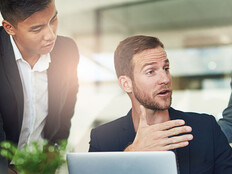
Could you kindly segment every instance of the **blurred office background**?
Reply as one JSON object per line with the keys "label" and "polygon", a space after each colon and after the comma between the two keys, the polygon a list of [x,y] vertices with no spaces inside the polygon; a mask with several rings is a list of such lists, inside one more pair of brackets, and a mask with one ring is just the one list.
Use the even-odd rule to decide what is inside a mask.
{"label": "blurred office background", "polygon": [[72,125],[69,143],[76,152],[84,152],[88,151],[88,146],[90,130],[95,126],[127,114],[131,106],[129,98],[120,88],[118,85],[113,63],[113,53],[119,42],[129,36],[139,34],[157,36],[164,44],[171,63],[171,71],[173,78],[173,107],[185,111],[205,112],[214,115],[217,119],[221,117],[221,113],[227,105],[230,94],[230,83],[232,64],[232,0],[120,0],[69,0],[65,1],[61,0],[56,0],[59,20],[59,34],[69,36],[75,40],[78,45],[81,57],[78,72],[80,86],[76,105],[75,114],[72,120]]}

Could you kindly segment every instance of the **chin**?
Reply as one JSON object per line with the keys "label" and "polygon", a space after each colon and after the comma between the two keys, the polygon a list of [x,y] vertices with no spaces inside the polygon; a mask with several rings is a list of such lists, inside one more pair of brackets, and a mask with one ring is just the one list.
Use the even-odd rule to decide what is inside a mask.
{"label": "chin", "polygon": [[159,105],[158,109],[159,107],[159,110],[166,110],[170,108],[171,106],[171,102],[170,102],[167,104]]}

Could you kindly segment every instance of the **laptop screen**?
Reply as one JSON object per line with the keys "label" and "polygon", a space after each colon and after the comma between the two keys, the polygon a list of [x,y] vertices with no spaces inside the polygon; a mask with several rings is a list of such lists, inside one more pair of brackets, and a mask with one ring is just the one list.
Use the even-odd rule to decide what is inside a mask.
{"label": "laptop screen", "polygon": [[68,168],[70,174],[177,174],[176,160],[174,152],[169,151],[155,151],[151,152],[101,152],[79,153],[67,153]]}

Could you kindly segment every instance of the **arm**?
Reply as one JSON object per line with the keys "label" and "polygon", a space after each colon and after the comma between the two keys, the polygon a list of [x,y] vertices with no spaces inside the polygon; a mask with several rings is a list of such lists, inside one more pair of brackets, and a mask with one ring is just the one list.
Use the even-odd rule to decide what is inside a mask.
{"label": "arm", "polygon": [[232,150],[228,143],[228,142],[225,136],[216,122],[216,120],[214,119],[212,119],[213,129],[213,135],[214,147],[215,152],[214,150],[215,172],[214,170],[215,174],[231,174],[232,172]]}
{"label": "arm", "polygon": [[68,90],[67,92],[65,101],[60,114],[61,115],[60,126],[58,131],[53,139],[54,142],[57,142],[58,140],[67,139],[69,135],[71,124],[71,120],[74,113],[75,106],[76,102],[76,98],[79,84],[78,85],[77,68],[79,61],[79,54],[78,49],[74,41],[70,39],[69,38],[69,42],[66,41],[66,45],[64,48],[66,52],[65,51],[66,58],[65,56],[65,61],[69,61],[68,66],[64,68],[68,69],[68,73],[67,73],[66,77],[68,80]]}
{"label": "arm", "polygon": [[[229,142],[232,143],[232,92],[229,100],[229,103],[227,107],[223,112],[223,118],[221,118],[218,122],[218,123],[220,126],[222,130],[226,136]],[[232,87],[232,80],[231,82],[231,89]]]}

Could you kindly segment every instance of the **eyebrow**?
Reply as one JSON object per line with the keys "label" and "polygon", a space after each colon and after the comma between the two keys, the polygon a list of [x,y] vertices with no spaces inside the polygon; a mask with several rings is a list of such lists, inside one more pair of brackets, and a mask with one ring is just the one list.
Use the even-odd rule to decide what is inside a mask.
{"label": "eyebrow", "polygon": [[[34,30],[39,28],[45,26],[45,24],[41,24],[43,25],[38,25],[30,27],[30,30]],[[56,12],[50,21],[54,20],[57,16],[58,12],[56,10]]]}
{"label": "eyebrow", "polygon": [[[147,63],[142,66],[141,70],[145,68],[144,67],[151,65],[154,65],[158,63],[156,62],[150,62],[152,63]],[[163,62],[166,64],[166,63],[169,64],[169,59],[167,59]]]}

